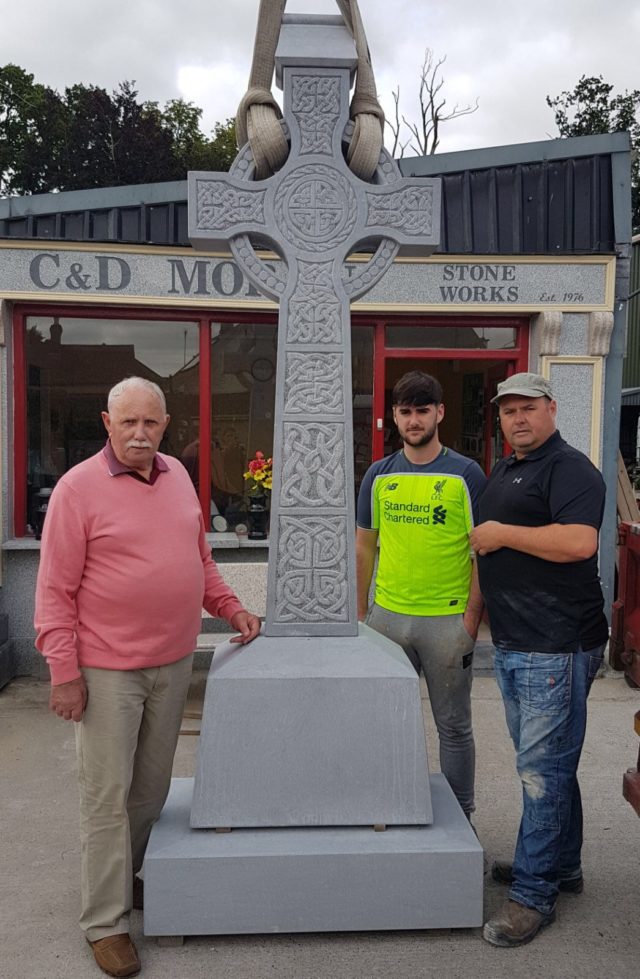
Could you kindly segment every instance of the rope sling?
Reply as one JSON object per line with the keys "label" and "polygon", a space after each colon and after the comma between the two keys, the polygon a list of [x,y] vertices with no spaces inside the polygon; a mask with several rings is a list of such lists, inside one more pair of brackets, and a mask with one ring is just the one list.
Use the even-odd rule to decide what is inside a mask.
{"label": "rope sling", "polygon": [[[274,68],[275,56],[286,0],[261,0],[248,90],[240,102],[236,118],[236,133],[239,148],[249,141],[256,168],[255,179],[265,179],[278,170],[287,159],[289,147],[280,122],[283,115],[270,89]],[[336,0],[344,21],[355,42],[357,61],[356,83],[349,113],[354,121],[354,131],[347,155],[347,162],[354,175],[368,182],[375,172],[383,144],[384,114],[377,98],[371,60],[357,0]]]}

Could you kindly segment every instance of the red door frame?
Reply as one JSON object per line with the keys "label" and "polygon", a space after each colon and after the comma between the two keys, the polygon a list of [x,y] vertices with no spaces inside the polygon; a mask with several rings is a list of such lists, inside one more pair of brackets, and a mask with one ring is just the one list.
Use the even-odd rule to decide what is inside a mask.
{"label": "red door frame", "polygon": [[[529,320],[525,317],[490,317],[470,314],[466,316],[426,316],[419,319],[412,318],[408,319],[391,317],[374,320],[372,447],[372,461],[379,459],[384,455],[384,424],[386,361],[396,359],[435,360],[500,360],[505,362],[507,376],[528,369],[528,332]],[[511,328],[516,330],[516,343],[514,347],[506,350],[439,348],[409,348],[387,347],[385,336],[385,327],[390,325],[398,325],[414,327],[437,326],[458,327],[462,326]],[[488,412],[485,422],[485,434],[492,431],[493,420],[492,412]],[[485,437],[485,468],[489,468],[487,449],[490,439]]]}

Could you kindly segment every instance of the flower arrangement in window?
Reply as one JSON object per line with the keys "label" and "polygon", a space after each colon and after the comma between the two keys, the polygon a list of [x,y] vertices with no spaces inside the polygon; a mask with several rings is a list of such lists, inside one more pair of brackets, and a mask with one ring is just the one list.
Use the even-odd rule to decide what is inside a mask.
{"label": "flower arrangement in window", "polygon": [[243,475],[245,480],[250,483],[248,491],[249,497],[254,497],[263,496],[271,490],[272,486],[272,458],[266,458],[262,452],[257,451],[253,459],[248,462],[248,469]]}

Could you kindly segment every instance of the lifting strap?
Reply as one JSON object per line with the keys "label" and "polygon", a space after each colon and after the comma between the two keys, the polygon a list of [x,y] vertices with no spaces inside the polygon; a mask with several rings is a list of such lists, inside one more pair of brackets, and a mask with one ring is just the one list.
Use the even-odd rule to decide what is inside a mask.
{"label": "lifting strap", "polygon": [[[288,156],[289,148],[280,124],[282,113],[271,92],[271,84],[275,62],[275,56],[286,0],[261,0],[248,90],[239,104],[236,120],[236,132],[239,148],[249,141],[256,167],[256,179],[263,179],[270,176],[283,165]],[[354,174],[364,180],[370,180],[375,172],[383,144],[384,114],[377,98],[371,61],[357,0],[336,0],[344,21],[355,41],[357,60],[356,82],[349,113],[354,121],[354,131],[348,152],[347,161]]]}

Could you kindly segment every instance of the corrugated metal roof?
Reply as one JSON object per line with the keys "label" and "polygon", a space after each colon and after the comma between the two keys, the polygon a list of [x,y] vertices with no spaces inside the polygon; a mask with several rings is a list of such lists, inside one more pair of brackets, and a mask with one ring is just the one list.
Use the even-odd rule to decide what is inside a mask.
{"label": "corrugated metal roof", "polygon": [[624,406],[636,406],[640,405],[640,387],[635,387],[631,388],[623,388],[621,392],[621,404]]}
{"label": "corrugated metal roof", "polygon": [[399,160],[404,175],[441,176],[443,181],[443,237],[439,251],[460,254],[547,254],[612,253],[616,244],[613,168],[614,158],[630,154],[630,141],[627,132],[497,147]]}
{"label": "corrugated metal roof", "polygon": [[[629,154],[629,135],[619,134],[532,143],[400,160],[402,173],[443,177],[442,238],[439,253],[468,254],[543,254],[612,253],[615,245],[613,160],[616,155]],[[0,238],[137,243],[173,246],[189,244],[187,237],[187,181],[35,196],[0,201]]]}

